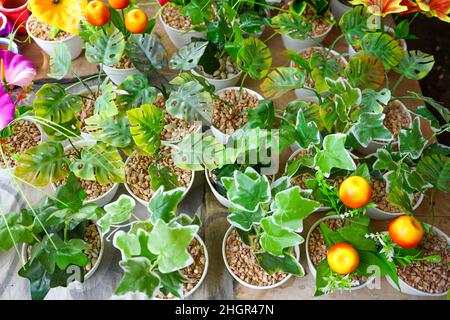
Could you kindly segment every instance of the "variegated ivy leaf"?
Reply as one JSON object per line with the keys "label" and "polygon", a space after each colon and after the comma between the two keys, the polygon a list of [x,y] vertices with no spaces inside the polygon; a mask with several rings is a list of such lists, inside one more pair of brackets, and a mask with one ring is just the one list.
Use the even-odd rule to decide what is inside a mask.
{"label": "variegated ivy leaf", "polygon": [[261,175],[249,166],[244,173],[238,170],[234,171],[233,177],[223,177],[222,180],[227,192],[227,196],[231,203],[231,208],[237,211],[245,211],[254,213],[257,212],[261,204],[268,203],[271,198],[271,193],[270,184],[267,177],[263,175]]}
{"label": "variegated ivy leaf", "polygon": [[64,42],[57,42],[54,49],[52,54],[50,57],[50,73],[48,73],[48,76],[55,79],[60,80],[66,76],[70,70],[72,66],[72,59],[71,55],[67,46]]}
{"label": "variegated ivy leaf", "polygon": [[348,111],[352,108],[360,105],[362,100],[362,96],[360,88],[353,88],[347,80],[343,78],[339,78],[335,80],[328,78],[325,79],[330,91],[334,96],[334,102],[335,100],[337,114],[340,120],[344,122],[348,122]]}
{"label": "variegated ivy leaf", "polygon": [[233,212],[234,209],[231,209],[232,211],[229,215],[227,219],[229,223],[237,228],[245,231],[249,231],[252,227],[255,224],[259,224],[261,220],[263,217],[261,213],[259,212],[255,212],[239,211]]}
{"label": "variegated ivy leaf", "polygon": [[311,146],[320,143],[320,133],[316,123],[312,121],[308,122],[306,121],[305,116],[303,110],[299,109],[297,116],[296,123],[296,132],[297,134],[296,141],[303,149],[307,149]]}
{"label": "variegated ivy leaf", "polygon": [[169,63],[169,67],[177,70],[188,71],[193,69],[197,66],[199,61],[203,55],[208,44],[208,42],[200,41],[195,41],[188,44],[180,48],[178,52],[174,53]]}
{"label": "variegated ivy leaf", "polygon": [[[378,113],[383,112],[384,106],[388,104],[391,99],[391,93],[389,89],[385,88],[381,89],[380,91],[376,91],[372,89],[368,88],[364,89],[362,93],[361,112],[370,112]],[[352,118],[355,122],[360,113],[360,112],[354,114],[356,118]]]}
{"label": "variegated ivy leaf", "polygon": [[422,152],[425,147],[427,140],[423,137],[420,126],[420,119],[416,117],[413,121],[412,128],[405,128],[401,129],[398,136],[399,144],[399,150],[402,155],[408,155],[414,159],[418,159],[422,153]]}
{"label": "variegated ivy leaf", "polygon": [[323,141],[323,150],[319,151],[316,155],[314,160],[315,166],[321,170],[324,176],[328,177],[330,173],[332,168],[337,168],[347,170],[355,170],[356,166],[349,152],[345,148],[346,135],[341,133],[336,134],[332,134],[325,137]]}
{"label": "variegated ivy leaf", "polygon": [[131,126],[130,130],[133,136],[133,139],[137,146],[143,151],[151,155],[158,151],[161,144],[160,135],[164,127],[164,114],[162,110],[154,105],[150,104],[144,104],[140,108],[130,109],[127,113]]}
{"label": "variegated ivy leaf", "polygon": [[374,140],[379,140],[387,142],[392,139],[392,135],[390,131],[384,126],[383,121],[385,117],[385,113],[362,113],[357,121],[350,130],[361,146],[366,147]]}
{"label": "variegated ivy leaf", "polygon": [[211,122],[212,110],[212,98],[210,94],[204,90],[204,87],[198,82],[193,81],[182,84],[176,90],[173,90],[169,98],[166,102],[166,110],[174,117],[188,121],[203,120],[209,123]]}
{"label": "variegated ivy leaf", "polygon": [[389,152],[385,149],[378,149],[376,155],[377,159],[373,165],[373,168],[382,172],[383,171],[392,171],[397,169],[398,167],[398,162],[394,160]]}
{"label": "variegated ivy leaf", "polygon": [[[140,255],[141,249],[141,245],[138,238],[137,234],[127,233],[121,230],[120,230],[114,234],[113,244],[116,248],[120,250],[121,252],[122,259],[126,259]],[[105,220],[102,222],[99,221],[99,223],[103,223]]]}
{"label": "variegated ivy leaf", "polygon": [[120,296],[129,293],[143,293],[151,300],[157,293],[161,283],[160,279],[157,274],[158,273],[152,271],[152,262],[145,258],[139,257],[137,258],[131,258],[120,262],[121,267],[125,273],[115,292],[115,294]]}
{"label": "variegated ivy leaf", "polygon": [[423,106],[418,106],[417,109],[413,110],[410,110],[412,113],[416,115],[429,121],[430,124],[433,131],[439,131],[441,127],[440,126],[439,122],[435,117],[428,109],[427,107]]}
{"label": "variegated ivy leaf", "polygon": [[100,87],[99,92],[100,94],[95,101],[95,107],[94,114],[100,114],[106,117],[110,117],[118,114],[118,110],[115,102],[116,98],[116,94],[114,86],[112,82],[107,77]]}
{"label": "variegated ivy leaf", "polygon": [[121,195],[116,201],[109,204],[104,207],[106,214],[96,223],[101,227],[103,236],[108,233],[111,225],[116,225],[125,222],[129,220],[134,209],[136,204],[135,200],[129,196],[125,195]]}
{"label": "variegated ivy leaf", "polygon": [[171,227],[162,220],[158,220],[149,236],[148,247],[151,253],[158,255],[158,268],[163,273],[168,273],[182,269],[190,265],[193,261],[193,259],[187,250],[189,245],[198,231],[199,227],[197,226],[185,226]]}
{"label": "variegated ivy leaf", "polygon": [[276,99],[282,96],[286,93],[292,90],[302,88],[304,84],[306,79],[306,75],[301,69],[293,67],[278,67],[267,76],[264,80],[261,85],[261,90],[265,97],[269,98]]}
{"label": "variegated ivy leaf", "polygon": [[173,220],[175,216],[177,207],[181,200],[186,190],[185,188],[178,188],[167,191],[164,191],[164,187],[160,187],[153,195],[148,205],[148,207],[150,214],[150,219],[154,225],[159,219],[160,219],[167,223]]}
{"label": "variegated ivy leaf", "polygon": [[101,184],[116,183],[121,183],[125,182],[125,166],[121,156],[116,148],[107,145],[101,142],[97,142],[96,144],[82,149],[81,152],[81,158],[74,160],[70,167],[71,171],[78,177],[85,180],[96,181]]}
{"label": "variegated ivy leaf", "polygon": [[273,198],[277,193],[278,193],[288,189],[291,187],[290,177],[286,176],[283,176],[279,178],[271,183],[271,190]]}
{"label": "variegated ivy leaf", "polygon": [[299,187],[292,187],[292,188],[282,191],[276,194],[274,203],[272,205],[271,210],[274,210],[273,219],[275,223],[282,227],[299,233],[303,228],[303,220],[320,207],[320,203],[315,201],[304,198]]}
{"label": "variegated ivy leaf", "polygon": [[261,220],[261,226],[264,231],[261,236],[260,243],[263,249],[267,252],[277,256],[282,256],[285,248],[290,248],[302,243],[304,240],[301,236],[296,233],[286,229],[279,225],[273,221],[272,217],[267,217]]}
{"label": "variegated ivy leaf", "polygon": [[420,80],[424,78],[432,69],[434,65],[434,56],[429,54],[424,53],[418,50],[416,51],[412,50],[407,53],[403,55],[402,59],[400,61],[398,66],[394,67],[395,71],[409,79]]}

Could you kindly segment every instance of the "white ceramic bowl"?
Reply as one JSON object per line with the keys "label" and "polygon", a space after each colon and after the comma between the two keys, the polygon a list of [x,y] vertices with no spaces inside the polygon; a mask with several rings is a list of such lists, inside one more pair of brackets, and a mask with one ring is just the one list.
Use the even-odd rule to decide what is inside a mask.
{"label": "white ceramic bowl", "polygon": [[[142,205],[147,208],[149,203],[149,201],[146,201],[142,199],[133,193],[127,182],[125,181],[124,185],[128,193],[138,202]],[[186,189],[184,194],[181,200],[183,200],[185,197],[189,192],[193,185],[195,178],[195,171],[191,171],[192,175],[191,176],[191,180],[187,188]],[[126,161],[125,163],[125,167],[127,167],[128,164],[131,159],[135,154],[134,152]]]}
{"label": "white ceramic bowl", "polygon": [[[235,228],[234,226],[231,226],[227,231],[224,237],[222,244],[222,253],[224,262],[226,267],[228,271],[235,280],[240,284],[248,288],[258,290],[269,290],[280,286],[287,282],[292,276],[292,274],[289,274],[282,280],[273,285],[267,286],[258,286],[250,284],[240,279],[231,269],[228,263],[226,255],[226,244],[227,240],[231,233]],[[294,250],[297,260],[299,259],[300,253],[299,247],[298,245],[294,247]]]}
{"label": "white ceramic bowl", "polygon": [[[84,282],[85,282],[90,278],[91,278],[98,268],[101,262],[103,255],[105,246],[104,241],[100,227],[97,224],[96,227],[99,233],[100,245],[100,250],[96,262],[92,267],[84,276]],[[29,245],[27,244],[22,245],[21,254],[23,261],[28,261],[28,254],[27,250]]]}
{"label": "white ceramic bowl", "polygon": [[206,31],[203,31],[199,32],[194,30],[188,31],[179,30],[172,27],[165,23],[161,16],[159,14],[159,18],[169,38],[176,48],[180,48],[190,43],[191,43],[191,38],[200,38],[204,39],[206,36]]}
{"label": "white ceramic bowl", "polygon": [[[223,144],[227,144],[228,141],[232,135],[224,133],[217,128],[212,125],[211,126],[211,130],[213,134],[219,143]],[[242,90],[254,96],[259,100],[264,100],[264,98],[258,93],[250,89],[243,87]],[[216,91],[216,95],[220,96],[221,93],[227,90],[229,90],[240,91],[241,87],[228,87],[220,90]]]}
{"label": "white ceramic bowl", "polygon": [[111,80],[116,86],[118,86],[124,82],[128,76],[140,74],[139,70],[134,67],[129,69],[122,69],[114,68],[109,66],[103,65],[103,70],[105,73]]}
{"label": "white ceramic bowl", "polygon": [[[316,277],[317,271],[310,257],[309,252],[309,240],[312,233],[319,225],[322,222],[329,219],[336,219],[339,217],[336,215],[330,215],[332,216],[327,216],[320,219],[314,223],[308,232],[306,240],[306,250],[308,269],[315,279]],[[364,283],[345,290],[346,291],[352,291],[364,288],[365,287],[372,281],[370,279]]]}
{"label": "white ceramic bowl", "polygon": [[222,205],[227,208],[229,208],[231,205],[230,201],[225,197],[220,194],[216,189],[213,184],[210,177],[210,171],[207,169],[205,169],[205,174],[207,182],[212,192],[217,200]]}
{"label": "white ceramic bowl", "polygon": [[[447,296],[448,292],[448,291],[441,293],[429,293],[421,291],[411,286],[404,281],[399,277],[399,282],[400,290],[397,286],[392,279],[388,276],[386,276],[386,278],[389,284],[396,289],[405,294],[416,296],[431,297],[440,297]],[[439,235],[446,238],[447,239],[447,243],[450,247],[450,237],[445,233],[441,230],[436,227],[432,226],[433,231],[434,231]]]}
{"label": "white ceramic bowl", "polygon": [[332,13],[335,18],[337,22],[339,22],[343,14],[352,9],[354,7],[345,5],[345,4],[338,0],[331,0],[330,5],[331,3],[331,9]]}
{"label": "white ceramic bowl", "polygon": [[72,36],[66,39],[59,41],[49,41],[40,39],[34,36],[31,32],[29,28],[29,20],[27,20],[26,29],[31,38],[35,41],[40,48],[50,57],[53,53],[55,48],[58,43],[62,42],[66,44],[68,48],[72,58],[72,60],[76,59],[81,54],[83,47],[83,41],[80,37],[76,35],[72,35]]}
{"label": "white ceramic bowl", "polygon": [[227,79],[214,79],[208,78],[200,74],[196,71],[194,69],[190,72],[195,76],[201,77],[203,78],[210,84],[214,86],[216,91],[219,90],[229,87],[232,87],[236,85],[241,77],[243,73],[243,71],[241,71],[231,78]]}

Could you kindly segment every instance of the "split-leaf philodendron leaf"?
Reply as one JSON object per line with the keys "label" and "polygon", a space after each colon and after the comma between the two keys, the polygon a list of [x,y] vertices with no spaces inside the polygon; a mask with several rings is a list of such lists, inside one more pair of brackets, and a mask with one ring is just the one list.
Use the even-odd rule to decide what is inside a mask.
{"label": "split-leaf philodendron leaf", "polygon": [[193,69],[197,66],[199,61],[203,55],[208,44],[207,42],[194,41],[180,48],[178,52],[174,53],[169,63],[169,67],[173,69],[184,71],[188,71]]}

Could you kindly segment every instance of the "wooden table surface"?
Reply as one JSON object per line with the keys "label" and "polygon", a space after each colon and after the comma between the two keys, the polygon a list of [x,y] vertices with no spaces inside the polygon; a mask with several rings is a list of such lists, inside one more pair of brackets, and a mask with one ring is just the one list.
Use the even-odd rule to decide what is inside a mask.
{"label": "wooden table surface", "polygon": [[[204,224],[201,234],[208,248],[210,264],[206,279],[201,288],[189,299],[297,299],[301,300],[314,299],[417,299],[420,298],[402,294],[388,284],[383,278],[376,289],[365,289],[349,292],[338,292],[318,298],[314,298],[315,282],[307,267],[304,243],[301,247],[301,262],[307,274],[302,278],[293,277],[283,285],[275,289],[267,290],[251,290],[240,285],[228,274],[223,261],[221,248],[223,237],[229,225],[226,219],[228,210],[219,204],[205,182],[204,173],[198,172],[193,188],[181,203],[180,211],[189,214],[200,213]],[[91,279],[83,284],[72,284],[69,289],[62,288],[52,289],[46,299],[111,299],[122,273],[118,265],[119,253],[107,242],[101,265]],[[19,277],[16,273],[20,267],[19,259],[13,250],[5,254],[0,254],[0,299],[30,299],[27,280]],[[25,206],[23,199],[16,195],[12,195],[14,187],[6,174],[0,171],[0,208],[5,211],[16,210]],[[436,216],[433,224],[450,234],[450,210],[449,195],[437,191],[436,202]],[[38,66],[38,79],[45,79],[48,66],[48,58],[33,45],[23,45],[23,53],[35,61]],[[273,67],[289,65],[282,53],[284,49],[280,36],[277,35],[267,42],[272,51],[273,59]],[[74,68],[82,75],[89,75],[95,73],[96,67],[88,64],[82,56],[75,61]],[[407,94],[408,90],[420,92],[418,81],[405,80],[398,88],[397,96]],[[169,53],[173,53],[175,49],[158,21],[156,31]],[[432,222],[429,216],[428,195],[416,212],[422,221]],[[315,213],[305,220],[304,229],[301,235],[305,238],[310,226],[325,214]],[[284,108],[287,102],[297,99],[293,92],[275,101],[276,108]],[[259,91],[260,81],[247,79],[243,86]],[[385,230],[389,221],[373,221],[374,230]],[[326,40],[325,45],[330,44],[340,33],[335,27]],[[43,194],[33,189],[27,189],[26,194],[31,199],[38,198]],[[341,53],[346,53],[347,49],[344,41],[339,41],[335,50]],[[415,108],[422,102],[409,100],[403,102],[410,108]],[[145,215],[146,209],[139,204],[136,210],[138,215]],[[422,129],[427,135],[431,132],[427,123],[422,121]],[[262,39],[266,39],[272,31],[267,27]],[[127,192],[122,185],[116,197]],[[17,201],[7,204],[8,197],[16,197]],[[391,83],[395,82],[396,76],[391,74]],[[154,8],[144,9],[151,15]],[[289,154],[284,154],[283,159],[287,158]]]}

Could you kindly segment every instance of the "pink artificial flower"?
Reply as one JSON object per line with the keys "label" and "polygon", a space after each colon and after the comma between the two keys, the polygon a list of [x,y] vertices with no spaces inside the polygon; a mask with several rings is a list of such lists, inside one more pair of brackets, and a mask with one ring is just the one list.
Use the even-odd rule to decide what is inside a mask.
{"label": "pink artificial flower", "polygon": [[0,85],[0,130],[2,130],[8,126],[14,119],[15,109],[15,107],[10,95],[6,91],[3,87],[3,86]]}
{"label": "pink artificial flower", "polygon": [[29,59],[22,55],[6,50],[0,50],[0,66],[1,84],[8,86],[18,86],[25,87],[30,85],[36,74],[36,71],[33,63]]}

